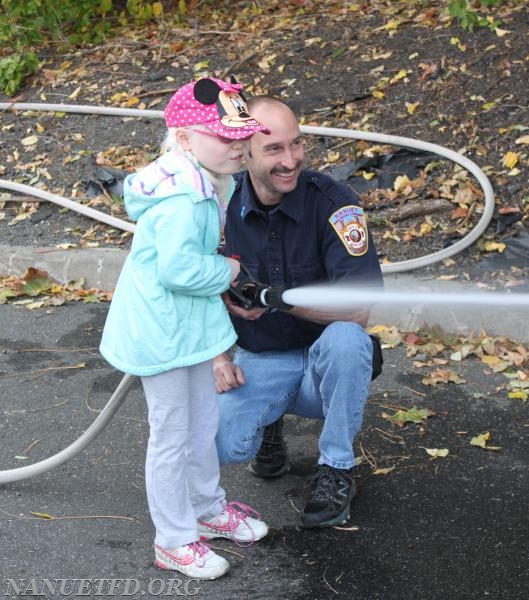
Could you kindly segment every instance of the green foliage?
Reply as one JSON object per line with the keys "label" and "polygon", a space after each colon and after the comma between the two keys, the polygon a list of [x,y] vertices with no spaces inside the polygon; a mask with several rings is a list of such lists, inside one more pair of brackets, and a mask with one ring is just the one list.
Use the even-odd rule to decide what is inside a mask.
{"label": "green foliage", "polygon": [[0,9],[3,14],[0,24],[0,90],[12,96],[20,87],[26,77],[37,69],[39,62],[35,49],[53,45],[58,50],[90,43],[100,43],[111,34],[112,26],[117,23],[124,25],[129,24],[129,16],[136,23],[142,23],[149,20],[161,18],[164,12],[162,3],[144,0],[0,0]]}
{"label": "green foliage", "polygon": [[39,60],[36,54],[32,51],[22,54],[15,53],[10,56],[0,59],[0,85],[6,94],[10,96],[14,94],[28,75],[34,73],[39,64]]}
{"label": "green foliage", "polygon": [[29,47],[47,42],[54,42],[66,45],[75,45],[85,41],[92,42],[101,40],[105,28],[104,17],[106,0],[29,0],[22,2],[18,0],[1,0],[1,4],[5,14],[5,18],[0,24],[0,43],[3,47],[8,46],[19,51]]}
{"label": "green foliage", "polygon": [[501,0],[480,0],[476,3],[479,8],[474,8],[469,4],[468,0],[451,0],[449,4],[449,12],[451,16],[459,21],[459,23],[464,30],[472,31],[476,25],[490,27],[493,29],[498,26],[499,22],[495,20],[490,20],[483,17],[479,10],[480,6],[485,8],[489,7],[498,6]]}

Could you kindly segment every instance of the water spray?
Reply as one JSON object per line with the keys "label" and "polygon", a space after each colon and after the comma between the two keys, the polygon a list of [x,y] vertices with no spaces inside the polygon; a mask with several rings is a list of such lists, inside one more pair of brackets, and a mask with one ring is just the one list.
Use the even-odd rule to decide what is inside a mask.
{"label": "water spray", "polygon": [[440,305],[454,307],[461,306],[484,307],[529,307],[529,293],[497,292],[447,292],[446,290],[433,292],[408,291],[403,289],[387,290],[377,287],[362,287],[348,283],[319,284],[289,288],[285,286],[274,286],[257,281],[244,264],[240,262],[241,270],[237,283],[228,291],[232,301],[246,310],[256,307],[271,309],[288,310],[294,307],[328,310],[351,310],[374,305],[385,307],[406,306],[421,304],[432,306]]}
{"label": "water spray", "polygon": [[401,290],[387,291],[380,289],[359,288],[354,286],[338,285],[323,285],[319,286],[308,286],[284,290],[281,297],[285,303],[300,307],[316,309],[326,309],[345,310],[374,305],[385,306],[407,306],[411,304],[438,305],[455,307],[460,306],[487,307],[521,307],[529,309],[529,293],[483,292],[414,292]]}

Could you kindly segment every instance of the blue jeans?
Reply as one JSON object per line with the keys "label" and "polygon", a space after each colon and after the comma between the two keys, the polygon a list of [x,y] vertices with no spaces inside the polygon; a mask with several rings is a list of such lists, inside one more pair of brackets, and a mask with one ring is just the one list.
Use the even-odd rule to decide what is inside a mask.
{"label": "blue jeans", "polygon": [[372,374],[372,341],[364,329],[356,323],[336,322],[329,325],[311,347],[285,351],[271,351],[254,353],[238,348],[234,360],[243,370],[246,382],[240,387],[218,395],[220,417],[217,444],[220,463],[248,461],[256,455],[262,441],[263,429],[285,413],[324,420],[319,442],[319,464],[326,464],[336,468],[347,469],[354,465],[353,441],[360,428]]}

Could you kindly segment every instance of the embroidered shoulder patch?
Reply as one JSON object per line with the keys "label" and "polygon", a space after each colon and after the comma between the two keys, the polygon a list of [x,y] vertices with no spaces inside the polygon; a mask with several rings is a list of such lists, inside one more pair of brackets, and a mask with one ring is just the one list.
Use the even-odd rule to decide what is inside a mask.
{"label": "embroidered shoulder patch", "polygon": [[367,252],[368,246],[368,236],[366,219],[362,208],[352,205],[342,207],[330,216],[329,221],[351,256],[362,256]]}

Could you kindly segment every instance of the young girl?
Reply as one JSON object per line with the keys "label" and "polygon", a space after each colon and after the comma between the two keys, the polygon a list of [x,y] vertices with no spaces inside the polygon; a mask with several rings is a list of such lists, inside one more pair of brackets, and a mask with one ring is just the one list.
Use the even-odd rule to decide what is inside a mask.
{"label": "young girl", "polygon": [[218,421],[212,359],[234,344],[236,336],[220,294],[228,289],[239,273],[240,263],[217,253],[224,208],[235,187],[231,175],[240,168],[245,140],[258,131],[269,132],[249,115],[239,85],[208,78],[182,86],[171,98],[164,114],[168,130],[165,154],[124,181],[125,208],[137,225],[130,251],[118,281],[102,336],[101,353],[114,367],[126,373],[140,376],[147,401],[150,431],[146,459],[146,486],[149,509],[155,528],[155,564],[160,568],[176,570],[194,578],[215,579],[228,571],[229,563],[201,540],[222,537],[241,543],[250,543],[266,535],[268,528],[253,509],[236,502],[226,503],[224,490],[219,485],[219,466],[215,442]]}

